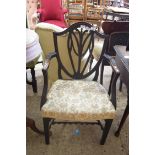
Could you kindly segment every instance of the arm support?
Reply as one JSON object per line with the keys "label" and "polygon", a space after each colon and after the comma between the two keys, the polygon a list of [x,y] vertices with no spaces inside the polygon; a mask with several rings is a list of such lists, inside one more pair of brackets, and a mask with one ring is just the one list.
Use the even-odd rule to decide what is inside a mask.
{"label": "arm support", "polygon": [[48,88],[48,69],[50,62],[51,59],[55,57],[56,57],[56,53],[54,52],[50,53],[49,53],[46,58],[44,64],[43,62],[43,66],[42,73],[43,71],[44,84],[42,94],[40,106],[40,110],[41,108],[45,103],[46,101],[47,92]]}
{"label": "arm support", "polygon": [[109,64],[110,62],[110,66],[111,66],[113,70],[112,76],[111,79],[112,77],[111,82],[111,101],[115,108],[116,110],[116,83],[118,78],[120,74],[119,70],[114,59],[115,58],[111,58]]}

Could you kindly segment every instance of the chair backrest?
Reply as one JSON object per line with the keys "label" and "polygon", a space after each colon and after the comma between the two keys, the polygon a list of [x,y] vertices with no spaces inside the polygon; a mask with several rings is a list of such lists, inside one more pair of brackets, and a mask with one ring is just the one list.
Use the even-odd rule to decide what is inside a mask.
{"label": "chair backrest", "polygon": [[105,34],[106,34],[110,35],[108,45],[108,49],[106,50],[106,54],[107,54],[111,56],[115,56],[116,54],[114,48],[113,50],[113,46],[118,45],[130,46],[129,45],[129,22],[125,21],[106,21],[102,23],[102,28]]}
{"label": "chair backrest", "polygon": [[[99,72],[99,67],[103,57],[103,55],[107,47],[108,39],[108,35],[102,34],[96,31],[94,27],[91,24],[84,22],[73,23],[69,28],[61,32],[53,32],[55,49],[57,55],[58,65],[58,77],[61,79],[65,79],[62,77],[62,73],[65,73],[71,79],[84,79],[90,77],[92,74],[92,79],[96,81],[97,81]],[[93,67],[89,70],[87,70],[89,67],[95,45],[98,41],[99,37],[104,42],[101,42],[102,46],[102,51],[99,59]],[[66,43],[67,49],[65,52],[65,55],[68,55],[68,62],[71,66],[71,70],[67,70],[69,69],[63,64],[62,57],[60,57],[61,50],[61,43],[58,38],[65,35],[67,35],[66,39]],[[86,59],[84,63],[82,65],[82,59]]]}
{"label": "chair backrest", "polygon": [[37,10],[38,4],[40,0],[27,0],[26,7],[27,22],[27,24],[28,28],[33,29],[35,28],[35,26],[33,22],[32,21],[32,16]]}
{"label": "chair backrest", "polygon": [[[43,61],[45,60],[45,56],[50,52],[54,52],[55,50],[53,36],[53,32],[60,32],[64,30],[64,29],[55,25],[42,22],[37,24],[35,30],[36,32],[39,36],[39,40],[41,47],[43,51],[42,55],[43,57]],[[66,53],[67,53],[67,49],[68,50],[66,42],[68,35],[64,35],[58,38],[60,43],[61,43],[61,46],[59,46],[59,50],[60,52],[59,54],[63,63],[68,70],[72,73],[73,71],[69,61],[69,58]],[[55,59],[53,59],[50,63],[48,71],[48,83],[49,89],[53,83],[54,82],[58,79],[58,67],[57,60]],[[62,75],[65,79],[69,79],[69,78],[66,74],[62,74]],[[85,57],[82,61],[81,65],[83,65],[85,62]],[[74,54],[73,59],[77,58],[76,57]],[[76,63],[77,66],[77,62],[73,61]]]}
{"label": "chair backrest", "polygon": [[110,55],[111,56],[115,56],[116,54],[115,50],[114,49],[115,44],[116,45],[120,45],[129,47],[129,32],[115,32],[111,33],[111,34],[109,38],[108,51],[107,49],[106,54]]}
{"label": "chair backrest", "polygon": [[43,22],[49,20],[57,20],[64,21],[64,13],[62,7],[62,0],[40,0],[40,9],[42,10],[42,14],[40,16],[40,22]]}

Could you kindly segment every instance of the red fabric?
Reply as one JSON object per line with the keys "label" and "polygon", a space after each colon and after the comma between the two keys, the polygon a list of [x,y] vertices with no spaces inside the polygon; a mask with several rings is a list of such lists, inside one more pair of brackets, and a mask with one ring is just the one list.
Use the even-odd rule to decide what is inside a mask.
{"label": "red fabric", "polygon": [[63,10],[61,6],[61,0],[40,0],[41,8],[40,7],[41,12],[40,19],[41,22],[48,20],[59,20],[64,21],[64,14]]}
{"label": "red fabric", "polygon": [[62,9],[64,14],[67,13],[68,13],[68,9],[64,8]]}
{"label": "red fabric", "polygon": [[39,18],[40,22],[46,21],[45,20],[45,14],[44,16],[45,12],[44,14],[44,9],[40,9],[42,8],[38,9],[37,8],[37,13],[40,13],[40,17]]}
{"label": "red fabric", "polygon": [[51,24],[53,24],[63,28],[67,28],[67,26],[63,21],[55,20],[48,20],[43,22]]}

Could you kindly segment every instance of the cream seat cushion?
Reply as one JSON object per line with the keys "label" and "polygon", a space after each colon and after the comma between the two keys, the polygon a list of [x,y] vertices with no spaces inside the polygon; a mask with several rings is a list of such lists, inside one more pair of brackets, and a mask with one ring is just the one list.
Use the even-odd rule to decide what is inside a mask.
{"label": "cream seat cushion", "polygon": [[113,119],[115,115],[115,109],[110,100],[105,90],[102,85],[101,85],[97,82],[93,81],[75,80],[57,80],[52,86],[47,96],[47,101],[43,106],[41,110],[42,112],[42,116],[45,117],[60,119],[67,120],[75,120],[79,121],[92,120]]}

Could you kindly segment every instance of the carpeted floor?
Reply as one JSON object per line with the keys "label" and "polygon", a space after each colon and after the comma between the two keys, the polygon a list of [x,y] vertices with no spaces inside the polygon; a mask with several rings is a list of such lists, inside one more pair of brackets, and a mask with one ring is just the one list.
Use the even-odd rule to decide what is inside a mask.
{"label": "carpeted floor", "polygon": [[[122,129],[121,133],[119,137],[115,137],[114,134],[117,128],[123,113],[124,109],[126,105],[126,90],[124,86],[122,92],[117,91],[117,99],[118,103],[117,110],[117,116],[113,123],[105,145],[98,145],[101,137],[101,130],[99,126],[93,125],[56,125],[52,126],[51,131],[52,129],[53,134],[50,138],[50,144],[46,145],[44,140],[44,136],[34,133],[31,129],[27,128],[26,133],[26,145],[27,155],[129,155],[129,122],[128,117]],[[32,118],[35,120],[36,124],[39,129],[43,130],[43,126],[42,119],[39,108],[40,101],[43,83],[42,73],[40,69],[37,69],[36,72],[37,75],[38,93],[34,94],[30,85],[27,85],[26,97],[27,101],[26,104],[26,108],[27,116]],[[111,72],[110,68],[106,66],[104,77],[104,83],[108,89]],[[81,132],[77,136],[74,131],[78,129]],[[117,84],[119,86],[119,79]]]}

